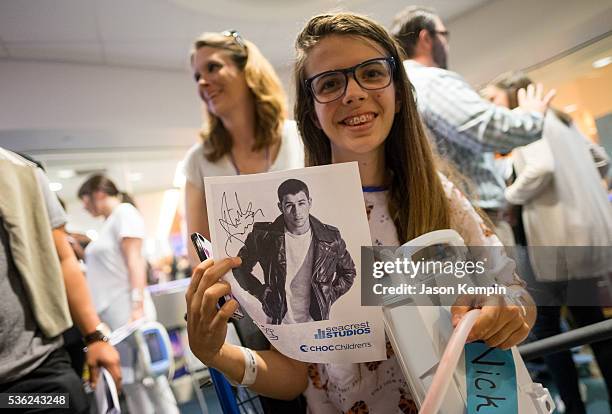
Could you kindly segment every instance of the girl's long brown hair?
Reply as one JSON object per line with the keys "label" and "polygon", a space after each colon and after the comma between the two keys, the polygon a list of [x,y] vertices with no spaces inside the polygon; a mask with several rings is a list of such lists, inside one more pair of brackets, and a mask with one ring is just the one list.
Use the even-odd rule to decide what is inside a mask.
{"label": "girl's long brown hair", "polygon": [[450,217],[449,204],[436,169],[436,164],[416,107],[412,87],[402,65],[404,55],[401,48],[382,26],[367,17],[349,13],[320,14],[310,19],[297,38],[295,45],[297,53],[295,68],[295,81],[296,93],[295,116],[305,147],[307,166],[331,164],[331,147],[329,139],[315,124],[316,117],[313,98],[305,86],[305,64],[311,51],[324,36],[335,35],[351,36],[370,40],[381,46],[396,62],[393,79],[400,109],[396,114],[389,134],[384,143],[384,150],[390,194],[389,209],[397,229],[400,244],[427,232],[450,227]]}

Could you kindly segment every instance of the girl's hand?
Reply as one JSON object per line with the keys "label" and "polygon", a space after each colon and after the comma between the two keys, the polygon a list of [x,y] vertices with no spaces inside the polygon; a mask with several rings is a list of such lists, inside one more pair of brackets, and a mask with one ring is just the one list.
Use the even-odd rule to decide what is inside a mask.
{"label": "girl's hand", "polygon": [[187,311],[187,326],[190,349],[205,365],[214,367],[216,359],[220,357],[223,344],[224,344],[227,330],[227,322],[238,307],[238,302],[233,299],[226,302],[221,309],[217,310],[216,305],[219,298],[231,292],[230,285],[226,282],[218,280],[231,269],[240,266],[242,260],[237,257],[231,257],[216,262],[212,259],[208,259],[197,266],[194,270],[189,288],[186,293]]}
{"label": "girl's hand", "polygon": [[526,339],[531,328],[525,306],[520,306],[515,304],[505,296],[501,295],[482,296],[478,295],[466,295],[458,298],[455,304],[451,309],[453,326],[455,327],[464,315],[471,309],[480,308],[481,312],[468,337],[467,342],[482,340],[490,347],[497,347],[503,349],[508,349]]}

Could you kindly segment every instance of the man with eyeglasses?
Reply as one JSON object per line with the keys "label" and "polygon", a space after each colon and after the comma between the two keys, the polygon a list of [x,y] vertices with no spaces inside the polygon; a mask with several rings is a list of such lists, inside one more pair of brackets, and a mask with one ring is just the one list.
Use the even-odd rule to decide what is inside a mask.
{"label": "man with eyeglasses", "polygon": [[391,30],[392,34],[404,49],[409,59],[403,62],[409,78],[416,91],[418,110],[442,158],[452,161],[459,171],[473,182],[477,189],[477,198],[474,203],[485,211],[495,226],[495,230],[504,245],[514,245],[512,229],[502,215],[506,204],[504,195],[505,183],[502,173],[495,163],[495,152],[508,153],[514,148],[528,144],[541,138],[544,115],[554,95],[554,90],[543,96],[542,85],[533,86],[522,93],[519,105],[520,110],[511,110],[494,104],[484,99],[457,73],[447,70],[447,59],[449,44],[449,34],[440,18],[433,9],[419,6],[409,6],[395,17]]}

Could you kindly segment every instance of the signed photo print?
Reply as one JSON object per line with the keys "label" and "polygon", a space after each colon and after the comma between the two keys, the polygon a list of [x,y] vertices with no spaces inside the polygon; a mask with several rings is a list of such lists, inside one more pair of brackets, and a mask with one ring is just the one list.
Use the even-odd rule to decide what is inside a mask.
{"label": "signed photo print", "polygon": [[241,306],[267,335],[273,335],[282,343],[284,327],[306,324],[343,322],[357,317],[378,317],[379,309],[361,306],[360,255],[361,246],[371,244],[364,202],[356,162],[278,172],[230,177],[212,177],[205,180],[207,202],[214,258],[238,256],[243,263],[224,276]]}
{"label": "signed photo print", "polygon": [[332,305],[353,286],[356,275],[356,265],[339,228],[349,225],[343,217],[335,217],[331,212],[342,210],[340,204],[332,202],[330,181],[322,182],[315,177],[267,179],[256,185],[235,186],[233,190],[221,192],[220,215],[215,222],[216,232],[221,229],[221,237],[216,239],[222,243],[223,256],[239,256],[242,260],[242,265],[232,271],[236,284],[248,295],[247,303],[254,303],[263,322],[277,325],[325,320],[329,319]]}

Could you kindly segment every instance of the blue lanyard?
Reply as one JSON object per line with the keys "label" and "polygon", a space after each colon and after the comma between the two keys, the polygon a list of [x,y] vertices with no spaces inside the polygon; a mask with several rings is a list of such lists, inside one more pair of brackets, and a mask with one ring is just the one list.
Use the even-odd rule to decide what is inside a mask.
{"label": "blue lanyard", "polygon": [[370,193],[386,191],[388,188],[385,186],[366,186],[362,187],[362,192],[366,193]]}

